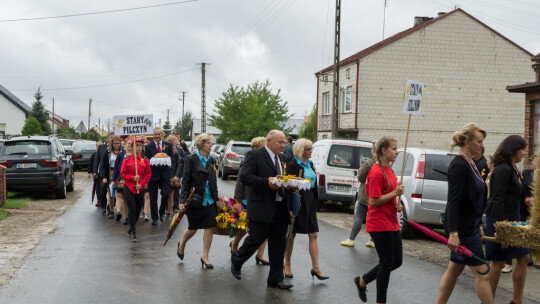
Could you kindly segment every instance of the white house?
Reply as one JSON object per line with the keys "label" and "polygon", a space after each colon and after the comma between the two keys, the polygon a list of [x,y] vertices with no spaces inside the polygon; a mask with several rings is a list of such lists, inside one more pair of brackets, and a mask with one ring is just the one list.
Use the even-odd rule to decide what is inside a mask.
{"label": "white house", "polygon": [[[492,153],[503,138],[511,134],[523,135],[525,108],[523,97],[506,91],[506,85],[514,83],[518,84],[534,81],[534,76],[531,72],[531,53],[461,9],[457,9],[434,18],[420,17],[415,18],[415,26],[386,39],[340,61],[339,80],[340,93],[338,126],[338,136],[368,140],[375,140],[386,134],[394,137],[403,146],[408,115],[401,114],[406,80],[424,81],[425,86],[420,115],[412,115],[409,146],[448,149],[452,133],[466,123],[475,122],[485,129],[488,135],[485,141],[487,153]],[[332,66],[315,73],[317,80],[317,139],[331,138],[333,112],[332,107]],[[351,93],[348,98],[345,90]]]}
{"label": "white house", "polygon": [[8,90],[4,87],[0,85],[0,137],[2,137],[21,134],[21,132],[26,120],[31,113],[32,109]]}

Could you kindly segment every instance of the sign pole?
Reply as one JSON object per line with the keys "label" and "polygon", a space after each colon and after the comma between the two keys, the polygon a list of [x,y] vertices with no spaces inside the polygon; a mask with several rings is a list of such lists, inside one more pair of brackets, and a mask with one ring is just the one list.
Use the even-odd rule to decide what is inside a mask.
{"label": "sign pole", "polygon": [[408,139],[410,127],[411,118],[412,114],[409,114],[408,116],[408,120],[406,132],[405,142],[403,154],[403,158],[401,171],[401,175],[399,184],[402,185],[403,183],[404,170],[407,156],[406,151],[407,151]]}
{"label": "sign pole", "polygon": [[[136,147],[135,138],[134,136],[133,143],[133,152],[135,164],[135,168],[136,176],[138,176],[138,171],[137,156]],[[139,194],[139,190],[137,188],[137,194]],[[136,185],[139,185],[139,183],[137,180]]]}

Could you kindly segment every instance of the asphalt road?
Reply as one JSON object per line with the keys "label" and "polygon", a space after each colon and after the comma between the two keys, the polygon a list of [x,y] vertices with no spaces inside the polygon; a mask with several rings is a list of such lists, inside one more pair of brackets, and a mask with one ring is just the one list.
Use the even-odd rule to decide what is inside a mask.
{"label": "asphalt road", "polygon": [[[235,280],[230,273],[229,237],[215,235],[210,253],[210,261],[217,267],[212,270],[202,269],[199,261],[202,249],[202,232],[197,233],[187,246],[183,263],[176,255],[176,245],[187,224],[185,218],[167,246],[162,246],[168,227],[168,222],[154,226],[147,222],[139,222],[138,229],[139,243],[132,243],[126,235],[127,227],[113,220],[109,220],[90,204],[90,188],[74,207],[62,216],[57,230],[45,238],[29,257],[14,279],[0,289],[0,303],[214,303],[360,303],[352,279],[368,270],[378,262],[375,250],[360,246],[350,250],[335,244],[347,233],[341,229],[320,221],[319,247],[321,268],[331,279],[321,282],[311,280],[307,236],[298,235],[293,256],[294,289],[286,291],[266,288],[267,266],[256,266],[254,257],[245,264],[242,270],[242,281]],[[435,303],[439,281],[445,269],[437,265],[427,263],[405,256],[403,266],[392,273],[388,295],[388,303]],[[477,303],[473,279],[462,275],[449,303]],[[218,186],[221,194],[228,196],[233,194],[234,181],[223,182],[220,178]],[[512,299],[509,291],[499,290],[496,303],[507,303]],[[374,283],[368,286],[368,303],[374,303],[376,292]],[[537,303],[529,300],[524,303]]]}

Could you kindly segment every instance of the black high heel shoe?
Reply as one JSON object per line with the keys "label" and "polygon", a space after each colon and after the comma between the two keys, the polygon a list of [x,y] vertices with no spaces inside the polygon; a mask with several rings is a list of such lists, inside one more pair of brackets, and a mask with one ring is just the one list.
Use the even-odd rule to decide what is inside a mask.
{"label": "black high heel shoe", "polygon": [[263,260],[259,258],[256,255],[256,264],[259,265],[259,264],[265,266],[270,265],[269,261],[265,260]]}
{"label": "black high heel shoe", "polygon": [[202,256],[200,260],[202,265],[200,265],[204,268],[205,267],[208,269],[214,269],[214,266],[212,264],[208,263],[208,264],[204,262],[203,257],[202,259]]}
{"label": "black high heel shoe", "polygon": [[314,282],[314,277],[317,277],[319,281],[320,280],[325,280],[330,278],[327,276],[322,276],[320,275],[312,269],[311,270],[312,279]]}
{"label": "black high heel shoe", "polygon": [[[181,259],[179,260],[183,260],[184,256],[183,252],[182,255],[177,248],[177,256]],[[180,246],[180,242],[178,242],[178,247]]]}

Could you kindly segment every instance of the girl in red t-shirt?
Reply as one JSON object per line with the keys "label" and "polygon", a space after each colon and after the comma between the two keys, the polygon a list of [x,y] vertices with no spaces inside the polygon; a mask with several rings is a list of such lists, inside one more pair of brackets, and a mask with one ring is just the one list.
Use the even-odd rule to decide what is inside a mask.
{"label": "girl in red t-shirt", "polygon": [[397,153],[397,141],[391,137],[385,136],[380,139],[376,145],[376,152],[377,162],[368,173],[366,184],[366,191],[368,198],[368,212],[366,220],[366,231],[370,233],[379,257],[379,263],[367,273],[360,277],[356,277],[354,281],[359,293],[359,297],[363,302],[367,302],[366,291],[366,286],[371,282],[377,280],[377,303],[386,303],[386,297],[391,271],[401,266],[402,262],[402,244],[399,224],[397,215],[403,208],[399,198],[403,193],[404,189],[403,185],[398,185],[396,176],[390,166],[390,162],[396,161]]}

